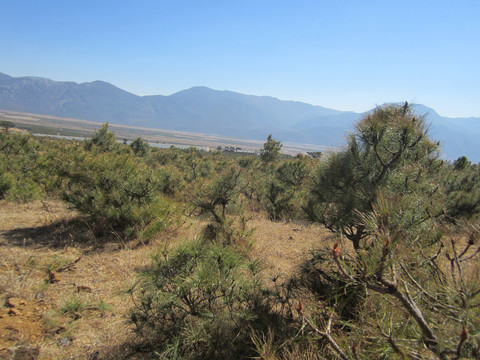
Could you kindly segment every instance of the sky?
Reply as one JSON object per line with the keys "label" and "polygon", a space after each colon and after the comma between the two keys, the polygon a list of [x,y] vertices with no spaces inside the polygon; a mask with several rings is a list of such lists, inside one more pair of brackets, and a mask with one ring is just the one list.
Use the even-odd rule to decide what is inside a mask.
{"label": "sky", "polygon": [[251,1],[137,0],[133,1],[87,0],[0,0],[0,72],[16,77],[38,76],[60,81],[88,82],[100,79],[137,95],[167,95],[196,86],[205,86],[218,90],[228,90],[251,95],[272,96],[284,100],[294,100],[335,109],[362,112],[387,102],[407,101],[427,105],[444,117],[480,117],[480,0],[406,0],[402,1],[382,0]]}

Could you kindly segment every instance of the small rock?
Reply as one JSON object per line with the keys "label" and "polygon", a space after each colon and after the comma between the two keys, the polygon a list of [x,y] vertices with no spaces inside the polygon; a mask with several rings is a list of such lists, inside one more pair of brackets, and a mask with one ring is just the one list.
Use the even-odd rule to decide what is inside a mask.
{"label": "small rock", "polygon": [[60,281],[60,278],[57,272],[49,270],[48,275],[48,280],[50,284],[56,283]]}
{"label": "small rock", "polygon": [[20,298],[18,298],[12,297],[7,300],[7,306],[11,307],[12,308],[18,308],[18,307],[27,305],[26,301]]}
{"label": "small rock", "polygon": [[74,340],[70,337],[63,337],[65,338],[60,338],[57,342],[57,344],[62,346],[66,346],[70,345],[73,341]]}
{"label": "small rock", "polygon": [[91,288],[87,286],[86,286],[81,285],[77,286],[77,292],[81,292],[82,291],[91,293],[92,292],[92,288]]}
{"label": "small rock", "polygon": [[38,300],[42,300],[45,299],[46,296],[45,293],[43,293],[39,292],[41,293],[36,293],[34,297],[34,298]]}
{"label": "small rock", "polygon": [[21,316],[22,314],[18,309],[14,308],[13,308],[9,310],[8,314],[16,316]]}

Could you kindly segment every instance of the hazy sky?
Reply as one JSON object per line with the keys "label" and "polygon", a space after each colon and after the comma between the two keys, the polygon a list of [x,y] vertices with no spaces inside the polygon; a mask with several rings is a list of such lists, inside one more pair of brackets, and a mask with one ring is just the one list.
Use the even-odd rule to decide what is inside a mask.
{"label": "hazy sky", "polygon": [[155,1],[49,0],[0,0],[0,71],[15,77],[35,75],[59,81],[89,82],[95,80],[104,80],[137,95],[166,95],[198,85],[256,95],[267,95],[286,100],[296,100],[341,110],[364,111],[386,102],[407,100],[432,107],[443,116],[480,116],[480,0],[395,1],[391,0],[261,1],[159,0]]}

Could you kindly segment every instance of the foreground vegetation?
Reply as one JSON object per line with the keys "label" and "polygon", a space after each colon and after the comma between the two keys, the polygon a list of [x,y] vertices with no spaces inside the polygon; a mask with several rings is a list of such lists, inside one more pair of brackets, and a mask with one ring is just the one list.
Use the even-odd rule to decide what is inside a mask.
{"label": "foreground vegetation", "polygon": [[[106,123],[89,141],[80,142],[33,138],[28,134],[0,133],[0,197],[10,202],[22,203],[40,199],[60,199],[78,213],[75,227],[88,229],[97,244],[137,242],[145,245],[187,226],[192,219],[199,218],[205,223],[201,235],[157,249],[148,264],[137,269],[137,281],[126,291],[134,301],[128,316],[147,358],[182,359],[322,359],[326,358],[357,359],[387,358],[442,359],[480,358],[479,216],[480,208],[479,166],[462,157],[452,163],[441,161],[439,144],[429,138],[426,122],[406,105],[378,108],[359,122],[342,150],[319,159],[303,156],[284,158],[280,155],[281,144],[269,135],[259,157],[188,149],[152,149],[140,137],[128,146],[119,144]],[[332,232],[332,241],[326,248],[319,248],[286,278],[279,282],[276,274],[263,275],[261,260],[253,254],[255,228],[249,225],[258,217],[296,223],[309,221],[321,224]],[[79,311],[78,300],[61,307],[74,314]],[[84,304],[83,308],[100,308],[96,305]]]}

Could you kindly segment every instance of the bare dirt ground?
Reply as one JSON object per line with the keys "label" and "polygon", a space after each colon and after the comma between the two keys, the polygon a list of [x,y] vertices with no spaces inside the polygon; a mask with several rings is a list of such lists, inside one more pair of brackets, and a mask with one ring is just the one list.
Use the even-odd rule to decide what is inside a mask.
{"label": "bare dirt ground", "polygon": [[[142,353],[132,350],[131,344],[138,342],[127,319],[129,310],[135,305],[126,291],[136,280],[135,270],[149,263],[151,254],[160,246],[172,246],[181,239],[190,239],[201,232],[202,224],[193,220],[174,233],[164,234],[149,244],[127,243],[106,243],[101,246],[95,245],[87,225],[81,226],[75,222],[76,214],[59,202],[45,201],[22,205],[0,202],[0,359],[142,359]],[[308,255],[310,250],[325,243],[328,233],[322,227],[301,224],[272,222],[264,219],[257,219],[249,223],[255,230],[252,240],[251,256],[263,262],[265,282],[277,278],[286,279]]]}

